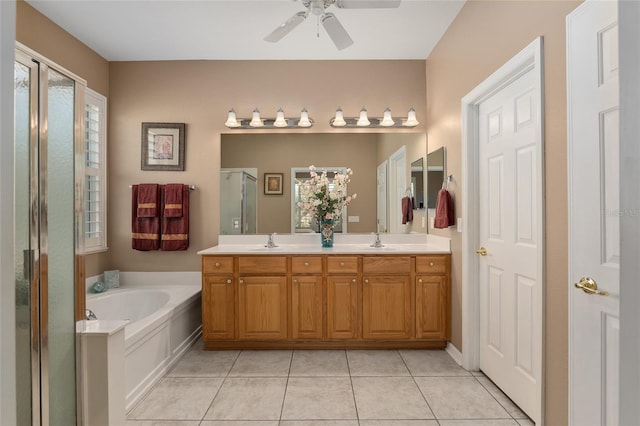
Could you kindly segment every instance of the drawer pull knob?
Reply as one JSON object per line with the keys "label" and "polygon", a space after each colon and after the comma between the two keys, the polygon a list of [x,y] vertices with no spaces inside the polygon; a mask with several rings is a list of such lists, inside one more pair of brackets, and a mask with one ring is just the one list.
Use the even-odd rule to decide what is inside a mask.
{"label": "drawer pull knob", "polygon": [[216,262],[215,265],[216,268],[220,268],[221,267],[221,263],[220,262]]}
{"label": "drawer pull knob", "polygon": [[340,262],[340,266],[343,267],[345,266],[345,263],[344,262]]}
{"label": "drawer pull knob", "polygon": [[231,279],[227,279],[226,282],[228,284],[229,284],[233,281]]}
{"label": "drawer pull knob", "polygon": [[429,266],[432,267],[436,264],[432,261],[430,263],[429,261]]}
{"label": "drawer pull knob", "polygon": [[242,279],[240,279],[239,282],[240,284],[244,284],[244,280]]}
{"label": "drawer pull knob", "polygon": [[304,262],[304,266],[308,267],[309,266],[309,262]]}

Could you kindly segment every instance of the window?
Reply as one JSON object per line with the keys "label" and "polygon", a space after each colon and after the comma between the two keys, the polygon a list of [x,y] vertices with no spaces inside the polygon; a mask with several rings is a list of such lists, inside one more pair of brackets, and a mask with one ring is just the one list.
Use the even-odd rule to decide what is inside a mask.
{"label": "window", "polygon": [[105,97],[87,88],[85,92],[85,196],[84,229],[84,253],[103,251],[107,249],[106,219],[107,205],[106,182],[106,115],[107,103]]}

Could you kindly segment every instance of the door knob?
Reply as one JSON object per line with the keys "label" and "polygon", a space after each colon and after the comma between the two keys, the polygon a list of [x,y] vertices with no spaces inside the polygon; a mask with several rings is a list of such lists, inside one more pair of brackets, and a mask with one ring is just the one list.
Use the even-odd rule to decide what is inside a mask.
{"label": "door knob", "polygon": [[482,247],[481,247],[474,252],[482,256],[486,256],[487,255],[487,251],[486,248]]}
{"label": "door knob", "polygon": [[585,293],[606,296],[610,294],[606,291],[602,291],[597,289],[597,283],[592,278],[588,277],[582,277],[578,283],[574,283],[575,287],[583,290]]}

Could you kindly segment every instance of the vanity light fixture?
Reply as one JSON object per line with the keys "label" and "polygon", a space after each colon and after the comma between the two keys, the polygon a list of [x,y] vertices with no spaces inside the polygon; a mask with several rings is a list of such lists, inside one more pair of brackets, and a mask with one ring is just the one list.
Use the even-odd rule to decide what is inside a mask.
{"label": "vanity light fixture", "polygon": [[287,118],[282,108],[279,108],[275,118],[261,118],[259,109],[257,107],[253,110],[251,118],[238,118],[236,113],[233,108],[229,110],[227,120],[224,125],[231,129],[273,129],[292,128],[296,127],[307,128],[313,126],[313,121],[310,117],[306,108],[302,110],[299,118]]}
{"label": "vanity light fixture", "polygon": [[260,113],[258,109],[259,108],[255,108],[252,114],[252,118],[249,124],[249,126],[254,127],[262,127],[265,125],[264,124],[260,117]]}
{"label": "vanity light fixture", "polygon": [[343,112],[341,108],[336,109],[335,117],[330,121],[330,125],[333,127],[342,127],[346,125],[346,123],[344,119]]}
{"label": "vanity light fixture", "polygon": [[399,128],[414,127],[420,124],[416,118],[416,111],[412,108],[409,110],[407,118],[401,117],[392,117],[390,108],[386,107],[383,113],[383,117],[379,117],[369,118],[364,106],[360,112],[359,117],[344,117],[342,109],[339,107],[336,111],[335,117],[330,120],[330,126],[336,128],[356,128],[360,127],[379,128],[383,127],[388,128]]}
{"label": "vanity light fixture", "polygon": [[391,115],[391,110],[387,107],[384,111],[383,115],[383,119],[380,121],[380,125],[386,127],[393,126],[395,123]]}
{"label": "vanity light fixture", "polygon": [[301,127],[310,127],[311,123],[309,119],[308,112],[306,108],[304,108],[301,112],[300,121],[299,119],[298,126]]}
{"label": "vanity light fixture", "polygon": [[359,118],[356,124],[361,127],[368,126],[371,124],[368,118],[367,114],[367,110],[363,106],[361,110],[360,111]]}
{"label": "vanity light fixture", "polygon": [[281,107],[279,108],[276,114],[276,118],[273,124],[276,127],[287,127],[288,125],[286,119],[285,121],[284,112]]}
{"label": "vanity light fixture", "polygon": [[236,116],[236,114],[233,108],[228,112],[228,117],[226,123],[225,121],[225,126],[232,128],[240,127],[241,124],[237,121]]}

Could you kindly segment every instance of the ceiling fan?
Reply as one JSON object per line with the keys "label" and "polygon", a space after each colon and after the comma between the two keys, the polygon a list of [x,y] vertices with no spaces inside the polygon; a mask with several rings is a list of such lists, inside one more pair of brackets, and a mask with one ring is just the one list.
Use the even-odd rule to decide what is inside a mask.
{"label": "ceiling fan", "polygon": [[353,44],[353,40],[333,13],[327,13],[326,9],[333,5],[339,8],[346,9],[398,8],[402,0],[301,0],[307,10],[298,12],[279,26],[263,40],[274,43],[279,41],[307,18],[310,13],[318,17],[318,22],[322,24],[331,39],[336,46],[338,50],[342,50]]}

